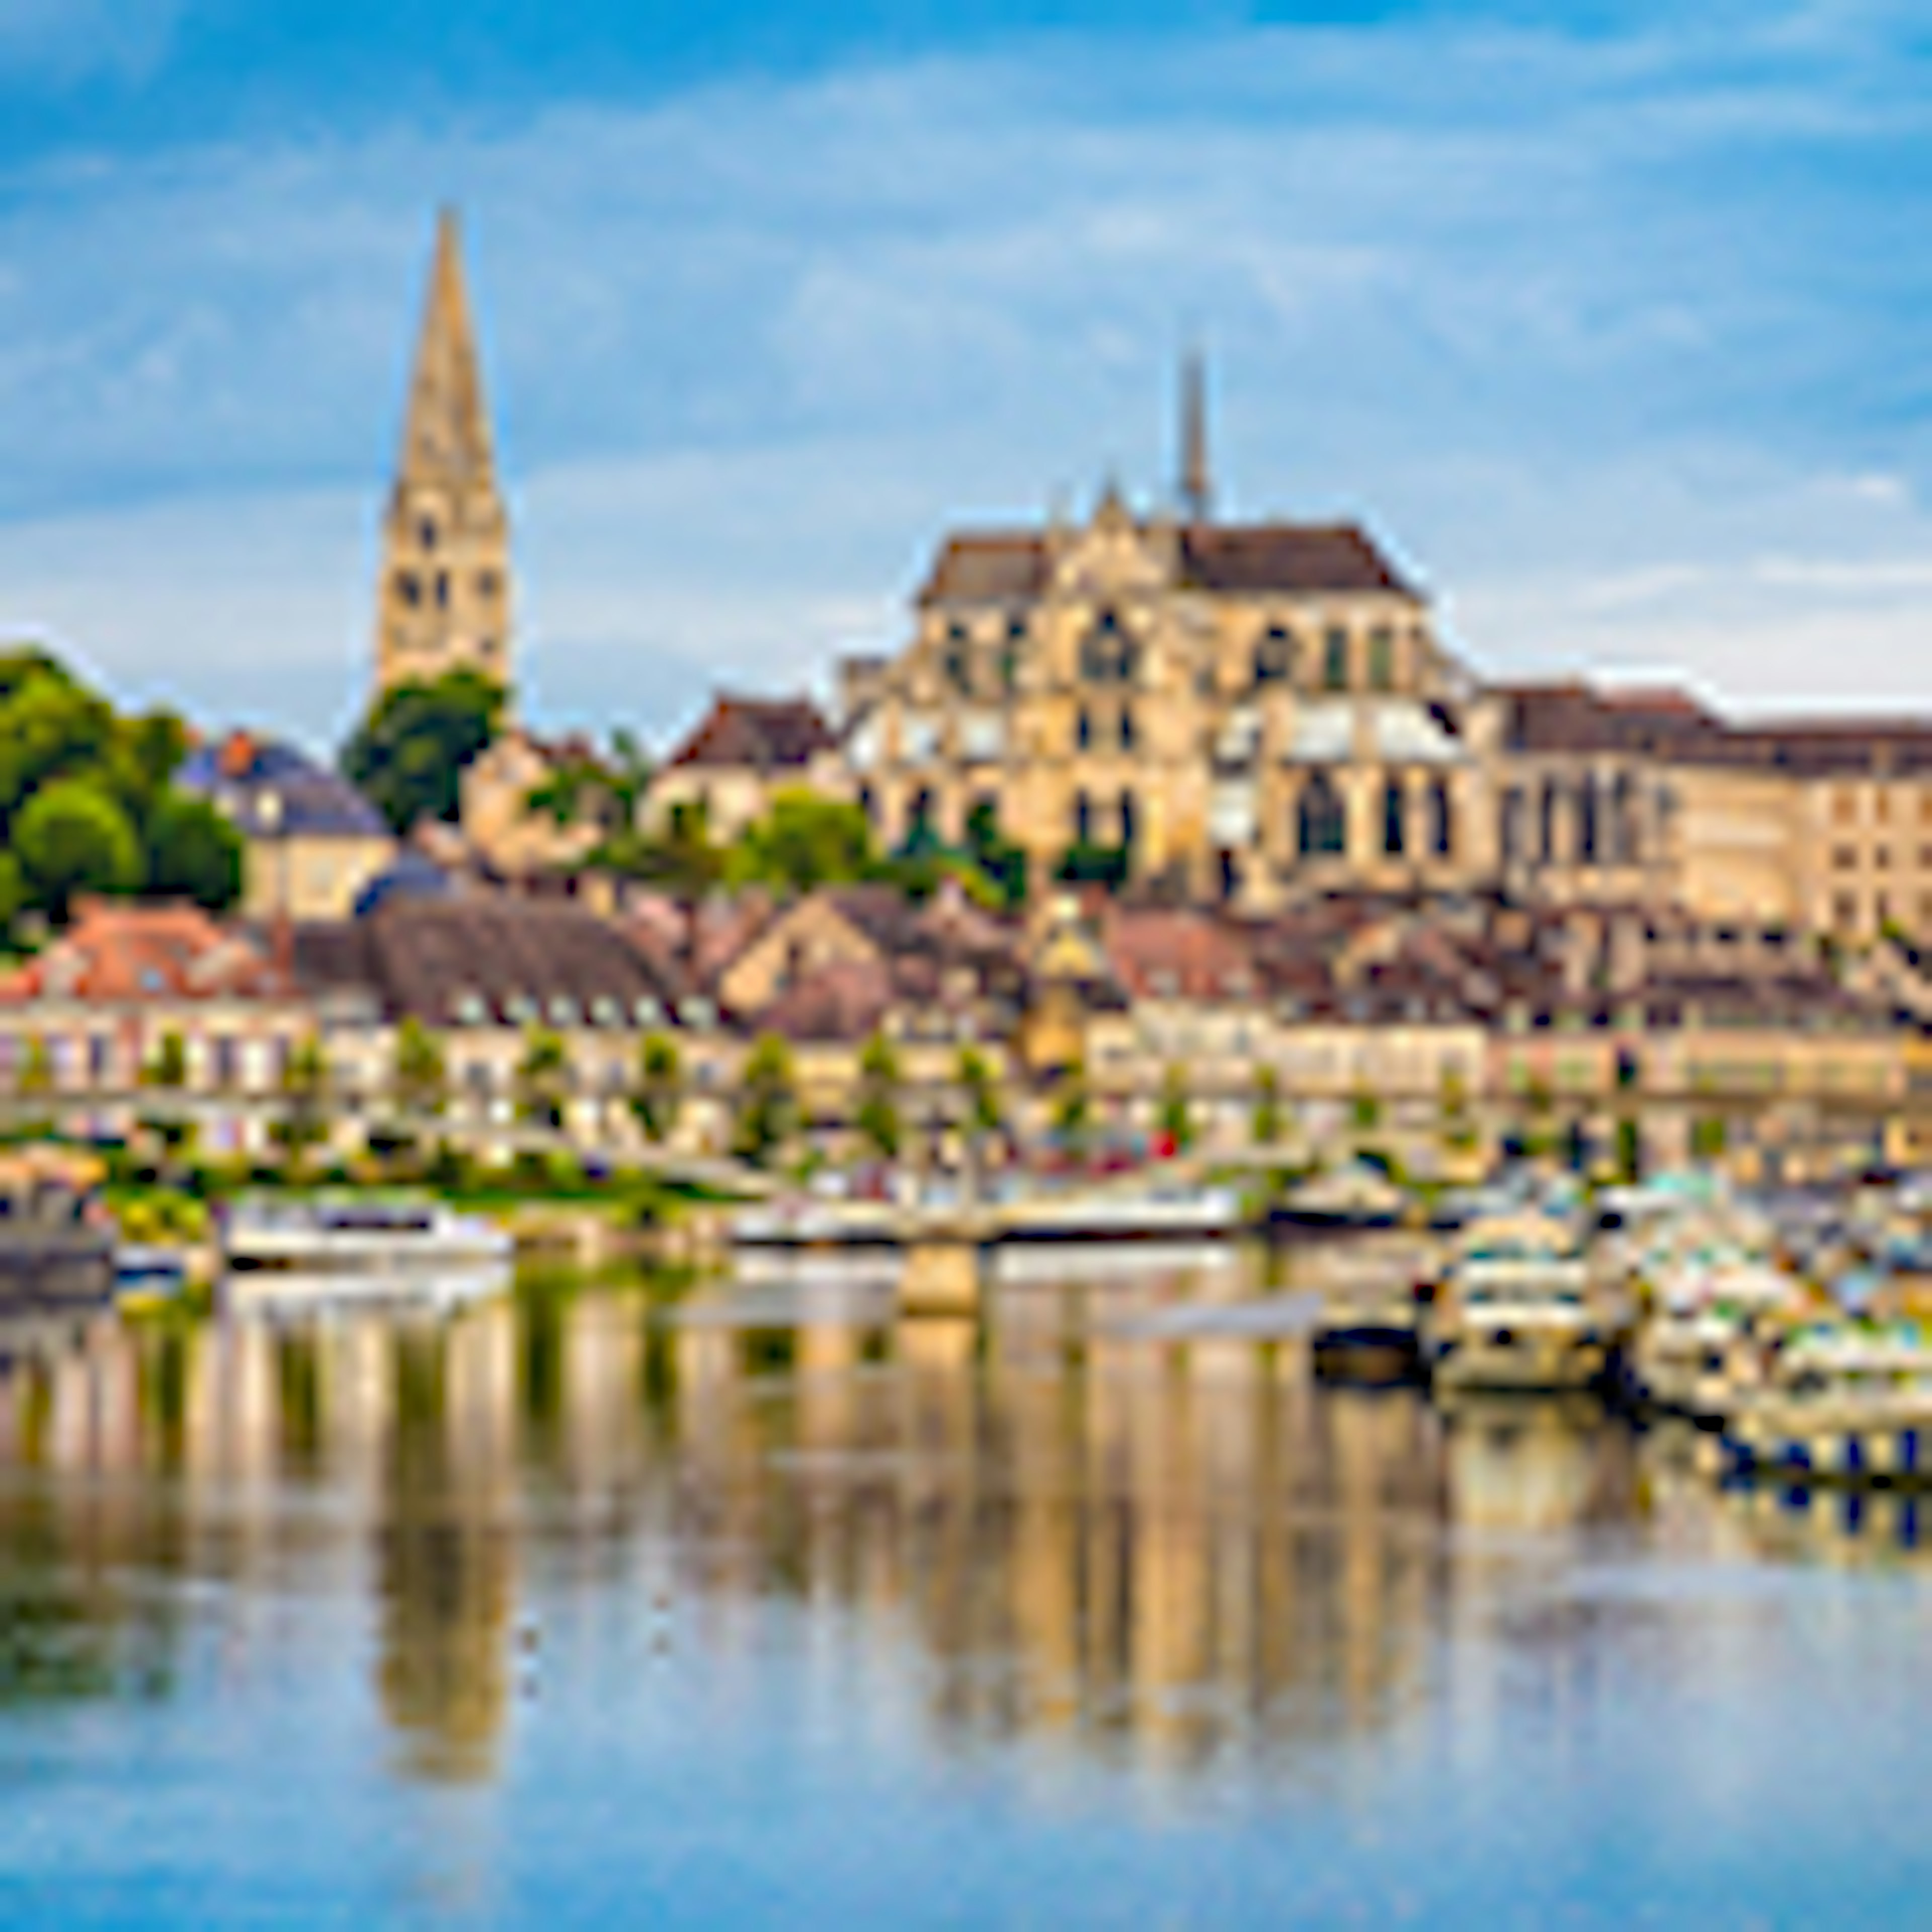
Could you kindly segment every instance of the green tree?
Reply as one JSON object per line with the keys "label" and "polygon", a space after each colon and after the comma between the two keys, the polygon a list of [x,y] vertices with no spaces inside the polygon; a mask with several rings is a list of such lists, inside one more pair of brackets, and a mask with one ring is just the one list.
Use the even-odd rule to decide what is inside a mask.
{"label": "green tree", "polygon": [[446,1100],[448,1085],[446,1059],[441,1044],[434,1034],[415,1016],[405,1016],[398,1030],[392,1076],[392,1090],[397,1105],[406,1114],[420,1118],[440,1114]]}
{"label": "green tree", "polygon": [[762,884],[790,892],[805,893],[825,885],[859,880],[873,875],[880,865],[868,820],[860,806],[797,789],[776,794],[764,818],[747,827],[727,855],[726,875],[734,884]]}
{"label": "green tree", "polygon": [[770,1034],[760,1036],[748,1054],[741,1074],[740,1093],[731,1146],[737,1156],[760,1167],[768,1164],[782,1149],[796,1128],[798,1105],[795,1072],[790,1048],[782,1037]]}
{"label": "green tree", "polygon": [[1000,832],[996,807],[988,800],[981,800],[969,812],[966,825],[967,856],[973,866],[992,889],[1000,907],[1009,911],[1018,910],[1025,904],[1029,884],[1029,860],[1024,848],[1006,839]]}
{"label": "green tree", "polygon": [[902,1072],[898,1053],[883,1031],[878,1031],[866,1042],[860,1057],[859,1099],[854,1122],[862,1139],[882,1160],[896,1160],[902,1143],[902,1126],[898,1096]]}
{"label": "green tree", "polygon": [[[186,1088],[189,1076],[186,1042],[179,1031],[170,1028],[163,1033],[139,1074],[140,1084],[151,1089],[178,1093]],[[144,1119],[142,1124],[161,1142],[171,1154],[178,1154],[190,1142],[193,1124],[178,1113],[156,1113]]]}
{"label": "green tree", "polygon": [[974,1046],[962,1047],[957,1060],[955,1078],[966,1102],[966,1123],[969,1136],[976,1140],[1000,1132],[1004,1124],[1000,1096],[992,1066],[984,1054]]}
{"label": "green tree", "polygon": [[1281,1138],[1282,1124],[1278,1077],[1275,1067],[1264,1064],[1257,1068],[1255,1076],[1250,1122],[1251,1136],[1256,1146],[1270,1147]]}
{"label": "green tree", "polygon": [[503,688],[471,670],[449,672],[428,683],[398,685],[379,694],[364,722],[343,749],[340,761],[344,775],[359,788],[399,835],[424,818],[454,821],[459,812],[462,772],[492,742],[500,727],[506,700]]}
{"label": "green tree", "polygon": [[188,1065],[186,1045],[182,1034],[171,1028],[163,1034],[149,1058],[140,1070],[141,1084],[152,1088],[178,1090],[187,1086]]}
{"label": "green tree", "polygon": [[566,1044],[559,1035],[544,1028],[531,1028],[525,1034],[524,1052],[514,1076],[519,1115],[528,1123],[560,1132],[569,1091],[569,1070]]}
{"label": "green tree", "polygon": [[1056,876],[1062,883],[1096,884],[1114,892],[1124,886],[1130,874],[1132,854],[1124,845],[1107,845],[1083,840],[1066,848],[1056,869]]}
{"label": "green tree", "polygon": [[1165,1071],[1157,1120],[1161,1134],[1169,1140],[1178,1152],[1186,1153],[1194,1143],[1194,1126],[1184,1071],[1178,1064],[1170,1064]]}
{"label": "green tree", "polygon": [[152,896],[184,898],[213,910],[224,910],[237,902],[242,892],[244,846],[241,836],[223,814],[208,800],[170,788],[159,795],[146,825],[146,890]]}
{"label": "green tree", "polygon": [[326,1060],[319,1040],[310,1035],[297,1042],[288,1053],[281,1074],[282,1113],[274,1129],[274,1137],[298,1166],[310,1149],[320,1145],[327,1138],[328,1126],[329,1078]]}
{"label": "green tree", "polygon": [[80,893],[125,894],[139,889],[143,878],[141,845],[124,809],[92,778],[57,778],[36,790],[11,823],[10,845],[36,899],[57,921],[65,920],[71,900]]}
{"label": "green tree", "polygon": [[653,1145],[667,1142],[675,1131],[682,1100],[682,1075],[680,1056],[676,1042],[667,1034],[652,1033],[640,1045],[636,1080],[631,1097],[632,1109],[641,1132]]}
{"label": "green tree", "polygon": [[606,840],[591,856],[592,862],[654,886],[668,896],[683,914],[686,952],[695,956],[698,910],[724,878],[728,854],[711,835],[707,812],[700,801],[680,801],[671,806],[662,827],[646,834],[628,827]]}
{"label": "green tree", "polygon": [[1076,1159],[1084,1157],[1090,1144],[1091,1123],[1091,1097],[1084,1061],[1076,1059],[1063,1070],[1055,1085],[1050,1116],[1053,1129],[1066,1153]]}
{"label": "green tree", "polygon": [[54,1071],[50,1050],[44,1036],[34,1033],[28,1040],[16,1080],[17,1090],[23,1096],[42,1096],[52,1091],[54,1085]]}

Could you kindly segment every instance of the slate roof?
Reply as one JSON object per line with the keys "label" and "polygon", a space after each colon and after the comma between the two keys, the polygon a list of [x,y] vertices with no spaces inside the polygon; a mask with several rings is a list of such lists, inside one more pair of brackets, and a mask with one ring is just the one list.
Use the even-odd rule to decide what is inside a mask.
{"label": "slate roof", "polygon": [[[1211,592],[1314,595],[1385,592],[1414,600],[1418,595],[1363,530],[1354,524],[1310,525],[1276,522],[1257,525],[1194,525],[1179,532],[1179,581],[1184,586]],[[1050,555],[1047,536],[1036,532],[964,532],[946,539],[917,598],[921,604],[1029,601],[1041,594],[1049,580]]]}
{"label": "slate roof", "polygon": [[378,812],[345,778],[284,742],[237,730],[198,747],[185,759],[175,776],[178,785],[210,799],[248,838],[271,836],[272,796],[279,802],[279,836],[307,838],[387,838],[390,830]]}
{"label": "slate roof", "polygon": [[565,904],[478,896],[446,900],[390,899],[358,921],[305,926],[296,935],[298,974],[315,992],[367,992],[391,1021],[412,1016],[428,1024],[645,1025],[669,1016],[676,992],[642,950],[616,925]]}

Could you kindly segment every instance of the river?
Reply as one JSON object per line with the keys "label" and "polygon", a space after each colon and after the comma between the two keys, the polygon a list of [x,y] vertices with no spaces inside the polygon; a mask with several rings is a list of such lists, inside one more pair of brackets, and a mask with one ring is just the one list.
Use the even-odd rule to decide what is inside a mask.
{"label": "river", "polygon": [[443,1322],[345,1317],[322,1327],[112,1325],[0,1372],[0,1924],[170,1925],[465,1921],[554,1924],[1864,1924],[1932,1916],[1924,1792],[1932,1786],[1932,1592],[1911,1508],[1718,1490],[1682,1436],[1640,1433],[1586,1405],[1506,1402],[1440,1413],[1419,1392],[1320,1388],[1294,1343],[1114,1319],[1222,1289],[1156,1277],[1123,1289],[1012,1288],[988,1330],[882,1324],[860,1303],[793,1307],[716,1292],[668,1314],[638,1290],[548,1282]]}

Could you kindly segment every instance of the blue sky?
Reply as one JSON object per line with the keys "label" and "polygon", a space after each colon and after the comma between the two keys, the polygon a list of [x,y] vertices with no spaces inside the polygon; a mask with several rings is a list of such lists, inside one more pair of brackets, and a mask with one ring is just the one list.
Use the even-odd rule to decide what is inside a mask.
{"label": "blue sky", "polygon": [[1080,506],[1110,471],[1150,498],[1170,472],[1172,364],[1191,340],[1210,352],[1223,495],[1236,512],[1364,515],[1441,598],[1447,626],[1485,670],[1684,674],[1745,706],[1928,704],[1932,658],[1932,10],[1870,0],[1684,7],[1091,5],[639,8],[404,0],[0,0],[0,626],[51,635],[127,692],[333,738],[362,695],[374,541],[434,206],[464,207],[524,574],[528,709],[539,722],[676,724],[714,682],[796,686],[844,646],[890,643],[929,547],[950,522],[1040,517],[1056,496]]}

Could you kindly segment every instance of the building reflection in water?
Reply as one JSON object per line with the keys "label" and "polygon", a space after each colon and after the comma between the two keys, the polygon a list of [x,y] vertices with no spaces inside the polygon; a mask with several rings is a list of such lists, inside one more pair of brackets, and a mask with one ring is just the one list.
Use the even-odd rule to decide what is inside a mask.
{"label": "building reflection in water", "polygon": [[439,1324],[359,1318],[303,1326],[96,1327],[0,1369],[0,1546],[6,1556],[0,1694],[58,1684],[77,1696],[166,1681],[170,1626],[113,1580],[159,1571],[226,1583],[235,1669],[277,1598],[330,1591],[367,1606],[374,1696],[404,1772],[424,1780],[484,1780],[500,1771],[512,1714],[550,1640],[664,1652],[717,1687],[749,1680],[758,1650],[781,1627],[803,1660],[802,1694],[859,1727],[915,1709],[939,1738],[966,1748],[1025,1735],[1042,1776],[1059,1752],[1105,1754],[1165,1778],[1235,1750],[1290,1752],[1395,1723],[1450,1675],[1458,1723],[1500,1694],[1455,1639],[1490,1629],[1510,1567],[1607,1534],[1672,1552],[1807,1557],[1916,1550],[1921,1532],[1912,1505],[1721,1496],[1681,1441],[1636,1438],[1587,1407],[1518,1402],[1436,1410],[1414,1392],[1318,1389],[1298,1345],[1200,1334],[1161,1340],[1095,1322],[1090,1295],[1058,1306],[1031,1292],[985,1336],[948,1325],[742,1327],[724,1304],[667,1320],[634,1293],[537,1292]]}

